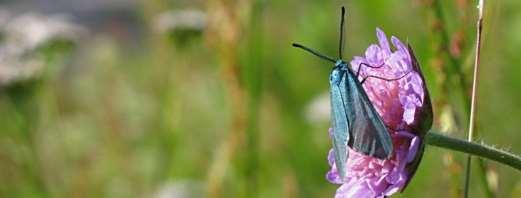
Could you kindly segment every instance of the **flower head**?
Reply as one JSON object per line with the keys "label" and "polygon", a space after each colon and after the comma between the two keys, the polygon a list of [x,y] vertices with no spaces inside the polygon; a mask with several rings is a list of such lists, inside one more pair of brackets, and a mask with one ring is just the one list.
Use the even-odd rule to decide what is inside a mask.
{"label": "flower head", "polygon": [[429,95],[418,63],[410,46],[405,45],[395,37],[391,37],[391,42],[396,50],[391,50],[390,45],[384,32],[377,28],[378,45],[374,43],[368,47],[364,56],[355,56],[350,63],[353,71],[360,71],[359,80],[364,82],[363,87],[373,105],[387,126],[393,140],[394,150],[392,158],[384,160],[364,155],[349,148],[349,155],[345,168],[346,175],[342,180],[335,165],[333,152],[329,152],[328,159],[331,169],[327,174],[327,178],[330,182],[341,185],[336,193],[336,197],[384,197],[403,190],[413,175],[421,159],[424,145],[422,141],[425,133],[430,127],[432,123],[432,110]]}
{"label": "flower head", "polygon": [[34,13],[27,13],[19,15],[14,15],[4,10],[0,10],[0,32],[2,35],[2,41],[0,44],[0,87],[6,87],[19,82],[38,78],[46,72],[47,68],[44,60],[39,56],[37,56],[37,52],[44,47],[57,41],[64,41],[68,43],[75,44],[87,33],[85,28],[68,20],[67,16],[59,15],[45,15]]}

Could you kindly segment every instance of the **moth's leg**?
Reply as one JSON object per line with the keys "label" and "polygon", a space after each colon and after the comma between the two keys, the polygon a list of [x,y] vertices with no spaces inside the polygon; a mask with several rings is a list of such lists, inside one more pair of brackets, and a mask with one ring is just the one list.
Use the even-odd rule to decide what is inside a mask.
{"label": "moth's leg", "polygon": [[370,68],[380,68],[384,66],[386,64],[384,63],[380,64],[382,65],[374,66],[370,65],[366,63],[360,63],[358,66],[358,68],[356,74],[357,79],[359,76],[360,70],[362,65]]}
{"label": "moth's leg", "polygon": [[385,78],[378,76],[370,75],[365,77],[361,82],[362,85],[368,78],[374,78],[390,82],[390,81],[394,81],[399,80],[403,78],[408,75],[411,71],[410,69],[408,72],[397,78],[390,78],[392,79]]}

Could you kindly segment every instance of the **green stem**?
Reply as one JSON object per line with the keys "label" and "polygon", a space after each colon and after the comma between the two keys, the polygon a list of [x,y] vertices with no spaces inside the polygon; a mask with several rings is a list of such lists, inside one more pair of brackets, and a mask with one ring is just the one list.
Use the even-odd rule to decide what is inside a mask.
{"label": "green stem", "polygon": [[491,147],[482,143],[469,142],[465,140],[460,139],[447,136],[440,133],[433,132],[427,133],[425,137],[427,144],[448,149],[466,153],[484,158],[498,162],[504,164],[521,171],[521,157],[509,152],[495,148]]}

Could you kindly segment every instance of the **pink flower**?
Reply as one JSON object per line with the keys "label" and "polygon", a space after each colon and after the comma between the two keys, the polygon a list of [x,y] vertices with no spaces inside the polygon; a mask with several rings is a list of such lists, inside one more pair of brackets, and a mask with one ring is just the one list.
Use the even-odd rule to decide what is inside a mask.
{"label": "pink flower", "polygon": [[[377,28],[378,45],[373,44],[368,47],[365,53],[365,57],[355,56],[350,64],[354,72],[360,68],[360,81],[369,76],[376,76],[388,79],[393,79],[406,76],[397,80],[387,81],[370,77],[364,82],[363,86],[373,105],[387,126],[393,140],[394,150],[393,157],[387,160],[383,160],[369,156],[364,155],[349,148],[349,157],[346,163],[346,176],[341,180],[336,167],[332,150],[327,157],[331,168],[326,177],[330,182],[341,185],[337,191],[335,197],[382,197],[389,196],[404,189],[415,172],[423,153],[423,137],[426,131],[432,126],[432,110],[429,95],[418,63],[410,46],[405,45],[395,37],[391,37],[391,42],[396,50],[392,51],[384,32]],[[373,67],[365,66],[361,63],[367,64]]]}

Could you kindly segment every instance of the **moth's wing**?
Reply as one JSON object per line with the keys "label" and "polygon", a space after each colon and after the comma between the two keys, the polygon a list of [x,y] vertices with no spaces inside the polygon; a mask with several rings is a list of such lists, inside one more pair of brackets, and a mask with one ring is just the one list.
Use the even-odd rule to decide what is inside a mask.
{"label": "moth's wing", "polygon": [[349,134],[348,130],[349,126],[348,119],[346,113],[345,99],[343,97],[343,93],[345,89],[345,74],[340,83],[331,83],[330,86],[331,106],[331,110],[332,122],[333,133],[331,134],[333,142],[333,149],[335,157],[335,161],[339,174],[342,179],[345,175],[345,164],[348,158],[347,143],[349,139]]}
{"label": "moth's wing", "polygon": [[347,72],[346,89],[346,103],[348,120],[350,124],[349,126],[349,130],[351,138],[348,145],[353,149],[364,154],[382,159],[389,159],[392,155],[393,149],[393,145],[391,137],[382,119],[373,106],[361,84],[351,71]]}

